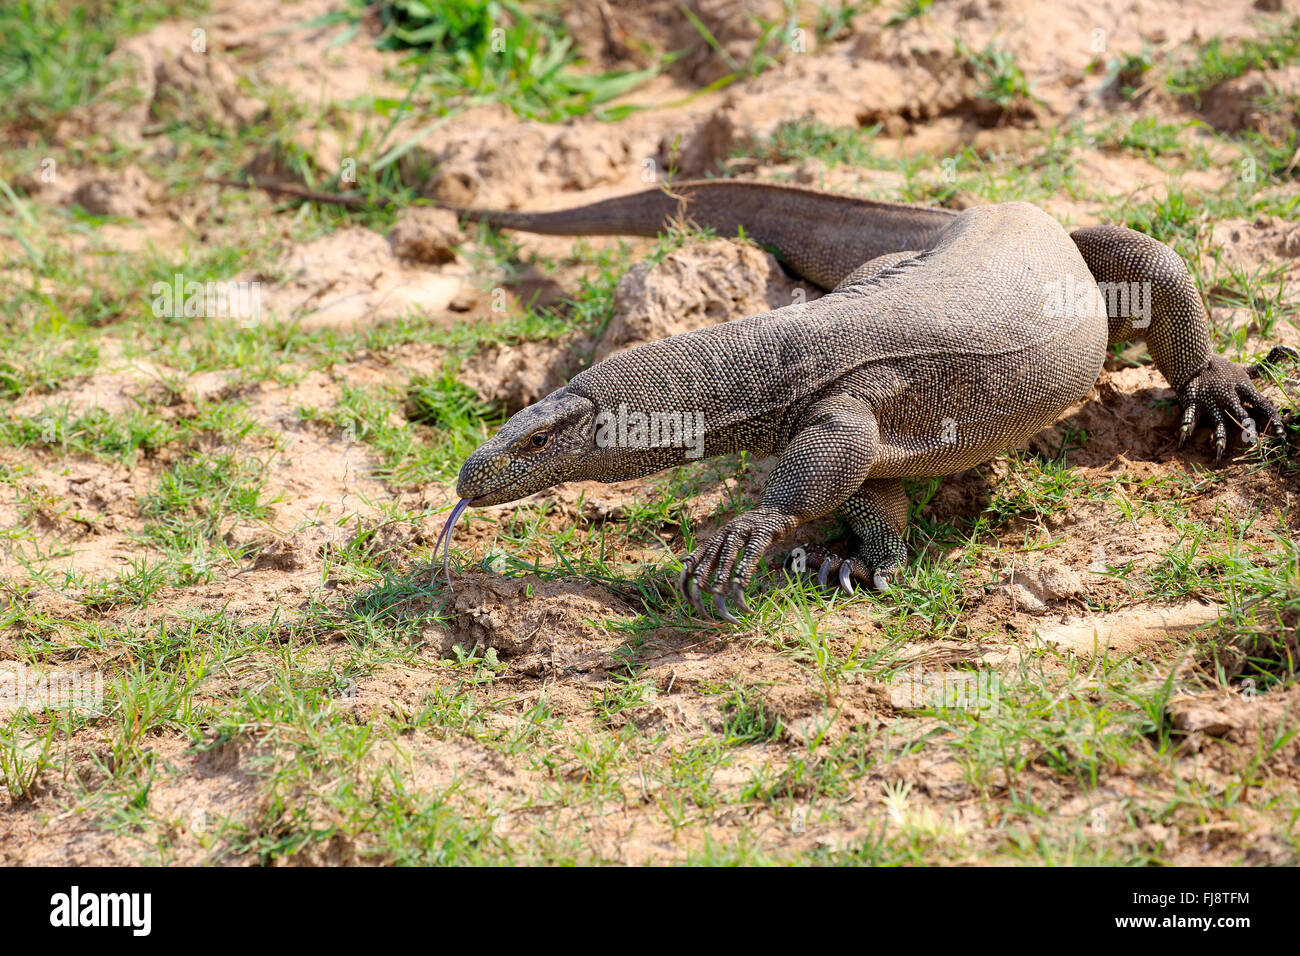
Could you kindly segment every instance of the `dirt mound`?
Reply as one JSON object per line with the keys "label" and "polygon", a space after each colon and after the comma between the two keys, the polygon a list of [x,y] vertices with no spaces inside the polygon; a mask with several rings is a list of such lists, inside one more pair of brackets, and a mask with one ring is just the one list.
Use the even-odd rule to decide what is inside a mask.
{"label": "dirt mound", "polygon": [[254,570],[298,571],[319,566],[330,550],[344,544],[348,539],[347,532],[335,526],[313,525],[282,537],[276,537],[264,546],[255,557],[252,566]]}
{"label": "dirt mound", "polygon": [[1021,610],[1031,614],[1042,614],[1051,602],[1078,600],[1085,596],[1085,587],[1081,575],[1071,567],[1055,563],[1047,563],[1038,567],[1017,569],[1006,576],[994,589],[1005,593],[1012,611]]}
{"label": "dirt mound", "polygon": [[494,649],[506,656],[521,655],[541,645],[550,645],[570,658],[605,648],[608,643],[604,630],[594,626],[590,621],[627,610],[625,603],[603,588],[569,582],[538,582],[525,579],[473,574],[454,577],[455,589],[449,599],[448,609],[454,616],[449,635],[443,640],[444,653],[458,642],[469,652],[476,647]]}
{"label": "dirt mound", "polygon": [[138,167],[131,166],[122,172],[104,175],[96,175],[81,181],[71,195],[70,201],[81,206],[88,212],[95,215],[123,218],[134,218],[148,214],[161,192]]}
{"label": "dirt mound", "polygon": [[557,191],[584,190],[621,181],[641,159],[626,128],[585,120],[562,126],[533,122],[519,122],[504,106],[480,107],[454,117],[426,138],[424,145],[411,151],[403,166],[406,178],[430,197],[449,205],[511,208],[528,204],[539,196]]}
{"label": "dirt mound", "polygon": [[561,342],[520,342],[512,344],[493,343],[481,348],[463,362],[457,373],[458,379],[476,392],[485,402],[510,414],[533,403],[561,386],[582,367],[591,344],[587,336],[576,334]]}
{"label": "dirt mound", "polygon": [[613,318],[597,345],[594,360],[598,361],[616,352],[683,332],[808,301],[820,297],[820,289],[789,278],[772,255],[752,246],[722,239],[718,239],[674,250],[657,263],[634,265],[617,284],[614,296]]}
{"label": "dirt mound", "polygon": [[400,258],[428,265],[440,265],[453,261],[456,257],[456,248],[462,240],[458,222],[454,213],[443,209],[424,207],[403,210],[399,215],[398,220],[388,234],[388,239],[395,255]]}
{"label": "dirt mound", "polygon": [[[1285,69],[1261,71],[1253,70],[1217,84],[1202,95],[1202,111],[1207,122],[1224,132],[1237,133],[1243,130],[1254,130],[1280,139],[1285,132],[1294,127],[1297,118],[1296,105],[1300,100],[1300,66],[1293,66]],[[1289,110],[1283,103],[1290,100]]]}

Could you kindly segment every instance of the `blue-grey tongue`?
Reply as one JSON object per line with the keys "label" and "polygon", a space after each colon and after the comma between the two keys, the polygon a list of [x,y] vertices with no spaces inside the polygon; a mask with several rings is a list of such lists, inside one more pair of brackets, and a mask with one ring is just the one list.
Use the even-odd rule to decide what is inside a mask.
{"label": "blue-grey tongue", "polygon": [[435,556],[440,548],[443,548],[443,557],[442,564],[447,576],[448,589],[453,591],[450,573],[449,555],[451,542],[455,525],[464,511],[474,499],[464,498],[457,503],[443,527],[435,544],[434,550]]}

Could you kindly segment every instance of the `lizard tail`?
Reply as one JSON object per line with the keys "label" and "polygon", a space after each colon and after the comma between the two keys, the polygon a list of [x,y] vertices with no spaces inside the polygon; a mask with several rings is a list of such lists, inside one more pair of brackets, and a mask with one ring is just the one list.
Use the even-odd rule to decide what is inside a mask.
{"label": "lizard tail", "polygon": [[650,190],[643,192],[609,199],[582,206],[552,211],[534,211],[473,209],[443,206],[463,218],[501,228],[551,235],[631,235],[651,237],[658,235],[671,221],[686,209],[687,197],[675,195],[665,190]]}
{"label": "lizard tail", "polygon": [[665,231],[675,219],[713,230],[718,236],[733,237],[741,229],[755,242],[776,252],[790,271],[829,291],[861,264],[882,254],[927,249],[956,215],[952,210],[882,202],[794,186],[738,180],[695,180],[562,210],[539,212],[448,208],[467,219],[509,229],[557,235],[631,235],[653,237]]}

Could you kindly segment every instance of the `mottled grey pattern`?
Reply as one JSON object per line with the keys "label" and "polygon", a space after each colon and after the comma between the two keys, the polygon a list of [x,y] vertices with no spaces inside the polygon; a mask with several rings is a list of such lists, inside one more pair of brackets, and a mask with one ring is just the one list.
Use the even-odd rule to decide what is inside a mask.
{"label": "mottled grey pattern", "polygon": [[790,269],[832,292],[817,300],[651,342],[593,365],[546,399],[518,413],[461,468],[458,492],[473,505],[503,504],[568,480],[614,481],[640,477],[693,459],[687,448],[638,439],[609,441],[599,422],[620,411],[701,421],[705,457],[740,451],[779,458],[757,507],[735,519],[683,561],[682,586],[698,608],[700,588],[711,591],[721,615],[733,619],[722,598],[727,592],[744,608],[743,591],[770,542],[805,521],[839,512],[856,538],[852,555],[843,561],[816,547],[807,552],[808,565],[852,591],[852,581],[883,587],[902,560],[907,506],[901,478],[950,474],[971,467],[1025,441],[1090,391],[1109,344],[1145,334],[1151,354],[1188,409],[1184,437],[1201,413],[1215,421],[1218,453],[1226,440],[1225,415],[1242,425],[1245,440],[1254,441],[1256,428],[1242,403],[1281,430],[1275,409],[1252,388],[1244,370],[1210,352],[1206,315],[1188,269],[1170,248],[1132,230],[1098,226],[1068,235],[1044,212],[1023,202],[977,207],[961,213],[877,203],[817,191],[734,182],[683,184],[671,196],[659,190],[555,214],[479,212],[470,215],[508,227],[557,233],[653,233],[675,214],[728,234],[738,227],[776,249]]}

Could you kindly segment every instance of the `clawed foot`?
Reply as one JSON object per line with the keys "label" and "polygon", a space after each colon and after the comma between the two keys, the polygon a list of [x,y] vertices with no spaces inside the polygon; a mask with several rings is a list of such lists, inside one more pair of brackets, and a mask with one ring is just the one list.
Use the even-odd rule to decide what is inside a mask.
{"label": "clawed foot", "polygon": [[702,600],[703,592],[712,593],[714,606],[722,619],[734,625],[743,623],[728,609],[726,601],[728,595],[743,614],[752,613],[745,600],[744,593],[760,560],[774,537],[793,528],[797,521],[791,517],[765,507],[759,507],[731,521],[704,545],[683,560],[678,582],[679,589],[701,616],[708,617]]}
{"label": "clawed foot", "polygon": [[[678,580],[678,588],[702,617],[707,617],[708,613],[703,605],[700,585],[692,570],[689,557],[683,563],[683,567]],[[711,591],[714,605],[722,618],[730,623],[738,625],[742,623],[728,608],[723,594],[717,591]],[[737,582],[732,582],[730,589],[730,595],[741,612],[747,615],[752,613],[745,599],[743,587]]]}
{"label": "clawed foot", "polygon": [[[1275,435],[1283,435],[1284,429],[1278,409],[1256,389],[1250,380],[1259,376],[1260,365],[1246,369],[1216,354],[1211,356],[1208,367],[1185,385],[1178,394],[1184,409],[1178,444],[1181,449],[1203,417],[1209,418],[1214,427],[1215,463],[1220,462],[1227,448],[1227,423],[1229,419],[1240,427],[1243,445],[1253,445],[1259,438],[1258,418],[1266,433],[1271,429]],[[1272,363],[1284,358],[1298,358],[1300,354],[1287,346],[1276,346],[1264,362]]]}
{"label": "clawed foot", "polygon": [[818,586],[826,588],[833,578],[841,591],[850,597],[855,593],[855,583],[879,590],[887,590],[894,568],[873,568],[868,563],[856,558],[842,558],[817,545],[808,545],[796,548],[788,557],[785,563],[785,571],[792,576],[816,573]]}

